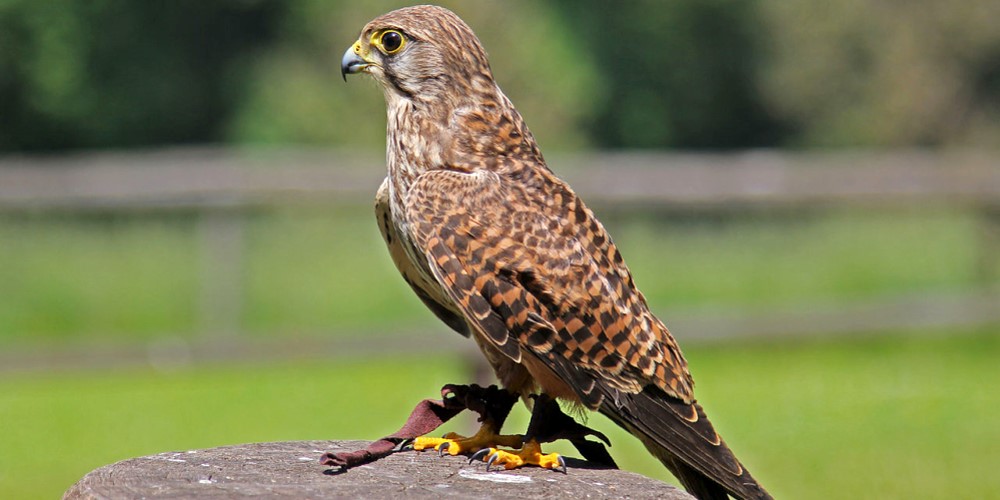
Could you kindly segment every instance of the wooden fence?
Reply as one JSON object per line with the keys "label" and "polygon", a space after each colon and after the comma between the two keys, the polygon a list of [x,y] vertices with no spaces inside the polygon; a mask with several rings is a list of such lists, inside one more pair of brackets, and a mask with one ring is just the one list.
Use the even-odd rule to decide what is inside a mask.
{"label": "wooden fence", "polygon": [[[959,203],[994,212],[1000,204],[1000,153],[962,152],[949,153],[893,152],[792,153],[763,151],[733,154],[602,153],[550,157],[549,164],[590,203],[635,204],[683,209],[799,208],[803,206],[864,205],[876,206],[905,203]],[[181,149],[139,153],[99,153],[54,157],[0,157],[0,210],[183,210],[278,205],[294,203],[369,202],[386,170],[381,156],[323,150],[272,151],[209,149]]]}
{"label": "wooden fence", "polygon": [[[201,306],[207,331],[238,331],[242,290],[243,220],[248,209],[307,204],[369,203],[385,171],[382,156],[324,150],[244,150],[194,148],[128,153],[91,153],[69,156],[0,158],[0,212],[104,212],[136,214],[183,211],[200,213],[204,258]],[[876,208],[898,205],[959,205],[978,213],[981,230],[980,268],[984,283],[993,283],[1000,256],[1000,154],[968,151],[936,153],[921,151],[800,153],[758,151],[732,154],[597,153],[550,157],[550,165],[592,205],[680,213],[766,211],[794,212],[803,208],[857,206]],[[974,325],[1000,322],[1000,291],[986,287],[979,291],[942,297],[902,297],[879,302],[804,310],[783,310],[749,315],[734,311],[712,311],[670,321],[688,332],[704,332],[705,338],[867,331],[926,326]]]}

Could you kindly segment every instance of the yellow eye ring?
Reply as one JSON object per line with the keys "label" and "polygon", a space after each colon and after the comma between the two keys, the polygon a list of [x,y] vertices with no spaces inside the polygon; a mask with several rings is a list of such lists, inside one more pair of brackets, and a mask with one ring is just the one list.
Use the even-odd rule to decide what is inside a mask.
{"label": "yellow eye ring", "polygon": [[377,46],[384,54],[391,55],[401,51],[405,44],[405,37],[399,31],[393,30],[387,30],[377,33],[373,37],[373,44]]}

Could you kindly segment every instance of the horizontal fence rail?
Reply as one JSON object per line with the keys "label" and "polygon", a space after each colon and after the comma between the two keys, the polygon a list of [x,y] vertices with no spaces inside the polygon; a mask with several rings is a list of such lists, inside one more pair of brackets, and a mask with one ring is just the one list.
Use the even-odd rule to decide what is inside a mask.
{"label": "horizontal fence rail", "polygon": [[[826,205],[850,203],[875,204],[939,201],[994,206],[1000,203],[1000,156],[981,152],[799,153],[761,151],[729,154],[612,153],[553,156],[549,165],[591,203],[638,203],[692,208],[719,207]],[[334,202],[369,202],[385,171],[384,160],[375,155],[329,151],[254,151],[215,149],[188,149],[138,153],[96,153],[54,158],[0,157],[0,210],[51,209],[79,210],[96,209],[180,209]]]}
{"label": "horizontal fence rail", "polygon": [[[747,311],[737,309],[682,311],[663,311],[668,324],[686,342],[769,338],[940,328],[966,329],[1000,322],[1000,293],[992,276],[1000,256],[1000,152],[962,151],[937,153],[921,151],[799,153],[757,151],[731,154],[609,153],[551,156],[549,165],[591,204],[684,212],[760,209],[793,211],[805,207],[958,205],[981,214],[981,266],[985,288],[946,295],[888,297],[853,303]],[[148,212],[187,211],[199,214],[203,266],[200,303],[203,335],[181,348],[194,360],[256,359],[264,357],[296,357],[319,352],[366,352],[367,348],[320,336],[278,348],[266,339],[240,343],[248,348],[229,352],[218,348],[239,332],[242,313],[245,209],[302,205],[370,203],[386,171],[380,155],[324,150],[247,150],[194,148],[141,152],[90,153],[57,157],[0,157],[0,213],[103,213],[143,215]],[[154,342],[151,346],[98,346],[85,350],[0,354],[0,363],[15,371],[36,367],[105,366],[110,359],[132,364],[148,350],[151,365],[158,359],[181,359]],[[410,341],[376,342],[381,352],[402,352],[434,337],[415,331],[406,336]]]}

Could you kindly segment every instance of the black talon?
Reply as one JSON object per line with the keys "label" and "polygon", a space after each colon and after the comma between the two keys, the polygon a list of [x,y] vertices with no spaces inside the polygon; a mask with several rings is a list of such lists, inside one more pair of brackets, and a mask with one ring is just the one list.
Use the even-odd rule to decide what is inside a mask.
{"label": "black talon", "polygon": [[559,470],[561,466],[561,469],[564,474],[568,474],[567,467],[566,463],[563,457],[561,455],[557,457],[559,465],[555,470]]}
{"label": "black talon", "polygon": [[412,449],[412,445],[415,439],[411,438],[407,438],[402,441],[399,445],[399,450],[402,451],[406,450],[407,448]]}
{"label": "black talon", "polygon": [[452,442],[446,441],[438,445],[439,457],[444,455],[446,450],[450,448]]}
{"label": "black talon", "polygon": [[487,460],[487,465],[486,470],[488,473],[491,469],[491,467],[495,461],[499,458],[499,454],[497,453],[493,453],[489,458],[488,462]]}
{"label": "black talon", "polygon": [[488,448],[484,448],[476,452],[470,457],[469,461],[470,465],[473,461],[477,460],[482,460],[482,458],[491,450]]}

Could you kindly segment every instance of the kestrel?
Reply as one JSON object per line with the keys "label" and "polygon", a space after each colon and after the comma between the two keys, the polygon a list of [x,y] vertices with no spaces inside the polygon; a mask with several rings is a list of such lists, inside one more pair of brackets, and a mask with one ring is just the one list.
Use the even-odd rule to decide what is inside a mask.
{"label": "kestrel", "polygon": [[[475,437],[421,438],[413,444],[416,449],[433,447],[452,454],[476,452],[492,465],[513,468],[529,463],[549,468],[566,467],[558,454],[542,454],[539,444],[556,438],[547,421],[560,412],[556,400],[603,413],[640,440],[698,498],[770,498],[723,442],[694,398],[693,382],[681,350],[663,323],[652,314],[608,232],[572,189],[549,170],[536,142],[516,109],[495,82],[483,46],[468,25],[451,11],[430,5],[395,10],[369,22],[341,60],[343,74],[367,73],[381,85],[387,105],[387,175],[376,197],[377,222],[397,268],[422,301],[448,326],[477,343],[504,388],[534,408],[526,435],[499,436],[501,419],[486,419]],[[506,451],[495,449],[497,445],[521,449]],[[600,435],[579,425],[580,432]]]}

